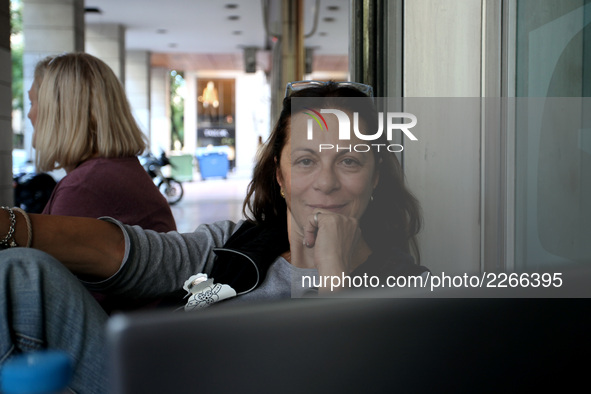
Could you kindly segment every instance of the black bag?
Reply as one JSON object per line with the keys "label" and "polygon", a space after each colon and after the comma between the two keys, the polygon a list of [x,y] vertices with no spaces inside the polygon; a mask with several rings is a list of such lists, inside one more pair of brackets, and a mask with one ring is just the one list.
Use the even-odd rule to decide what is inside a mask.
{"label": "black bag", "polygon": [[14,200],[15,206],[19,207],[29,213],[41,213],[49,200],[52,193],[57,183],[52,176],[46,173],[24,173],[13,176],[14,186]]}

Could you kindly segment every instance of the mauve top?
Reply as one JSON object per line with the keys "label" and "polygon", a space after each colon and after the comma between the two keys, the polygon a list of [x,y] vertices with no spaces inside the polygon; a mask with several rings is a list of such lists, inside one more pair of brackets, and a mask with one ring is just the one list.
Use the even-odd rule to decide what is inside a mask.
{"label": "mauve top", "polygon": [[143,228],[163,232],[176,230],[175,222],[170,207],[136,157],[125,158],[95,158],[85,161],[65,176],[56,186],[43,212],[45,214],[98,218],[104,216],[110,216],[128,225],[138,225]]}
{"label": "mauve top", "polygon": [[[168,203],[135,156],[125,158],[95,158],[87,160],[71,171],[57,184],[42,214],[98,218],[105,216],[112,217],[128,225],[137,225],[143,228],[160,232],[176,231],[175,221]],[[161,299],[129,297],[125,295],[114,296],[91,292],[108,314],[118,310],[133,310],[156,306],[162,303]]]}

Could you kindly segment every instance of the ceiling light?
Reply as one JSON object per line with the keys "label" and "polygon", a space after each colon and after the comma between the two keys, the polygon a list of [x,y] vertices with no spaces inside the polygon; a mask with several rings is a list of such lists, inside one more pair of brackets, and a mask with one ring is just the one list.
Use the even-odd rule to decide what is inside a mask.
{"label": "ceiling light", "polygon": [[225,8],[230,9],[234,9],[238,8],[238,4],[237,4],[230,3],[225,5]]}
{"label": "ceiling light", "polygon": [[326,17],[322,19],[325,21],[323,22],[334,22],[335,20],[335,18],[331,17]]}
{"label": "ceiling light", "polygon": [[337,11],[341,8],[340,7],[335,5],[330,5],[332,6],[327,6],[327,10],[332,11]]}
{"label": "ceiling light", "polygon": [[165,34],[167,33],[167,29],[164,29],[160,28],[162,29],[157,29],[156,32],[158,34]]}
{"label": "ceiling light", "polygon": [[234,31],[231,33],[234,35],[241,35],[242,33],[242,31],[238,30]]}
{"label": "ceiling light", "polygon": [[228,16],[227,19],[229,20],[236,21],[234,20],[239,20],[240,18],[240,16],[238,15],[230,15],[232,16]]}

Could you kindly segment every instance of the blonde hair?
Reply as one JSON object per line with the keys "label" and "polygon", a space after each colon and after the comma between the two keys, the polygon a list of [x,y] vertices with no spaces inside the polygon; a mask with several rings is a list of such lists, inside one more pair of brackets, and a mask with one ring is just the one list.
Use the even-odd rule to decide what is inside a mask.
{"label": "blonde hair", "polygon": [[41,60],[36,64],[34,72],[34,78],[33,85],[36,89],[38,93],[39,89],[39,88],[44,76],[47,69],[48,64],[54,59],[54,56],[47,56],[47,57]]}
{"label": "blonde hair", "polygon": [[39,73],[42,79],[38,89],[38,113],[35,127],[36,139],[36,155],[38,170],[45,171],[67,167],[74,167],[93,156],[106,157],[129,157],[141,154],[146,148],[145,138],[132,115],[123,87],[109,66],[99,59],[86,53],[68,53],[49,60],[46,65],[44,75],[41,65]]}

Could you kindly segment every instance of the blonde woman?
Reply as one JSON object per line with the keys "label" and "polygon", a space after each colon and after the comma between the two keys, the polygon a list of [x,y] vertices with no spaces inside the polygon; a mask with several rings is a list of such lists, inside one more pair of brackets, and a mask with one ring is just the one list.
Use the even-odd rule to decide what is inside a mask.
{"label": "blonde woman", "polygon": [[159,231],[176,230],[174,219],[165,198],[161,195],[139,162],[136,156],[146,149],[144,138],[132,115],[123,87],[108,65],[94,56],[83,53],[69,53],[41,60],[36,67],[34,82],[29,93],[31,108],[28,115],[34,127],[33,145],[36,150],[36,163],[40,172],[63,168],[67,174],[57,185],[43,213],[59,215],[89,217],[111,216],[125,223]]}
{"label": "blonde woman", "polygon": [[[99,59],[86,53],[70,53],[43,59],[36,65],[34,81],[29,94],[31,106],[28,116],[34,127],[33,145],[36,150],[37,167],[41,172],[64,168],[67,174],[56,186],[44,210],[44,214],[95,218],[109,216],[127,224],[161,232],[176,230],[176,225],[170,207],[136,157],[146,149],[144,138],[132,115],[123,87],[108,65]],[[115,310],[128,310],[157,305],[155,299],[130,300],[123,296],[115,297],[92,293],[108,314]]]}

